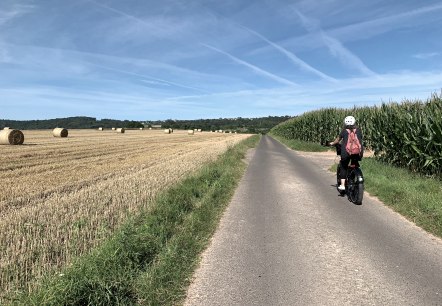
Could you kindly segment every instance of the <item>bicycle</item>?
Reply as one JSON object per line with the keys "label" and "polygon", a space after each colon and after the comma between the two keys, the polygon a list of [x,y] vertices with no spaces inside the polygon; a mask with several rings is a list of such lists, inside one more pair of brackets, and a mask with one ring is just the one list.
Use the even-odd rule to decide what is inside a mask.
{"label": "bicycle", "polygon": [[[341,196],[347,194],[349,201],[360,206],[362,203],[364,191],[364,179],[363,174],[358,161],[354,159],[351,159],[347,172],[345,183],[345,191],[338,189],[341,180],[340,177],[341,163],[338,164],[336,175],[337,181],[336,187]],[[335,145],[337,155],[341,155],[341,148],[340,144]]]}

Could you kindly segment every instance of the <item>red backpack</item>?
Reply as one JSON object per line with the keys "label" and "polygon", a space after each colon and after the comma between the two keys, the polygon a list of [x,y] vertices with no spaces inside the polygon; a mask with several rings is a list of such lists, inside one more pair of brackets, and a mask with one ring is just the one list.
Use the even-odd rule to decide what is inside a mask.
{"label": "red backpack", "polygon": [[360,142],[358,138],[356,133],[356,129],[353,130],[347,129],[348,134],[349,132],[348,140],[346,146],[346,150],[349,155],[353,155],[355,154],[360,155],[362,150],[362,147]]}

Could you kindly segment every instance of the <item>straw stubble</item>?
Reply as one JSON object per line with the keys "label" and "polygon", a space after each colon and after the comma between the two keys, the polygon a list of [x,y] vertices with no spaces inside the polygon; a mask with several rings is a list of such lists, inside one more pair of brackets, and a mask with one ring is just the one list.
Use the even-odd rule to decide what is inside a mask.
{"label": "straw stubble", "polygon": [[149,133],[129,133],[126,137],[122,138],[115,134],[102,134],[95,131],[76,131],[70,142],[48,142],[44,131],[29,131],[29,139],[37,145],[26,147],[19,157],[12,149],[4,150],[4,158],[0,162],[0,172],[9,171],[3,183],[13,187],[8,190],[0,190],[0,209],[2,215],[0,225],[0,292],[7,292],[19,287],[27,289],[33,289],[35,279],[49,272],[58,270],[70,262],[74,257],[83,255],[106,238],[131,215],[148,206],[151,200],[161,191],[171,186],[193,171],[197,170],[205,163],[214,159],[231,145],[249,136],[241,134],[225,138],[220,135],[208,133],[201,137],[186,137],[186,131],[178,131],[165,140],[160,131]]}

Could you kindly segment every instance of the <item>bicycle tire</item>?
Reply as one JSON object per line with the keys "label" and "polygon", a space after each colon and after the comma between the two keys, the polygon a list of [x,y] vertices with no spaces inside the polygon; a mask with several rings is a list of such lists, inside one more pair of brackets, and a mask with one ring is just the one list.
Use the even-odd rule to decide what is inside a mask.
{"label": "bicycle tire", "polygon": [[363,204],[362,203],[364,191],[364,186],[362,173],[359,168],[354,170],[349,174],[348,180],[352,183],[348,184],[352,186],[349,189],[349,198],[352,203],[359,205]]}
{"label": "bicycle tire", "polygon": [[355,186],[354,191],[356,191],[356,195],[354,195],[354,202],[352,202],[358,205],[361,205],[362,203],[364,191],[364,185],[363,183],[359,183]]}

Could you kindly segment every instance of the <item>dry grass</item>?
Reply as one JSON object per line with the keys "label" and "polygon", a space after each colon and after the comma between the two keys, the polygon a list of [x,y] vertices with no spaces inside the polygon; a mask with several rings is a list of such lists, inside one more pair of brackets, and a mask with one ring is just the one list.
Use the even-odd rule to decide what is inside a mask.
{"label": "dry grass", "polygon": [[166,137],[163,131],[151,131],[129,130],[123,138],[111,131],[81,130],[71,130],[67,139],[49,137],[47,131],[23,131],[27,140],[23,146],[0,146],[0,173],[3,187],[0,192],[0,292],[7,292],[17,288],[31,289],[36,279],[69,263],[75,257],[86,253],[108,236],[129,216],[148,204],[158,192],[174,184],[188,174],[200,168],[204,163],[213,160],[230,146],[250,136],[229,134],[202,133],[195,137],[187,138],[187,131],[177,131]]}

